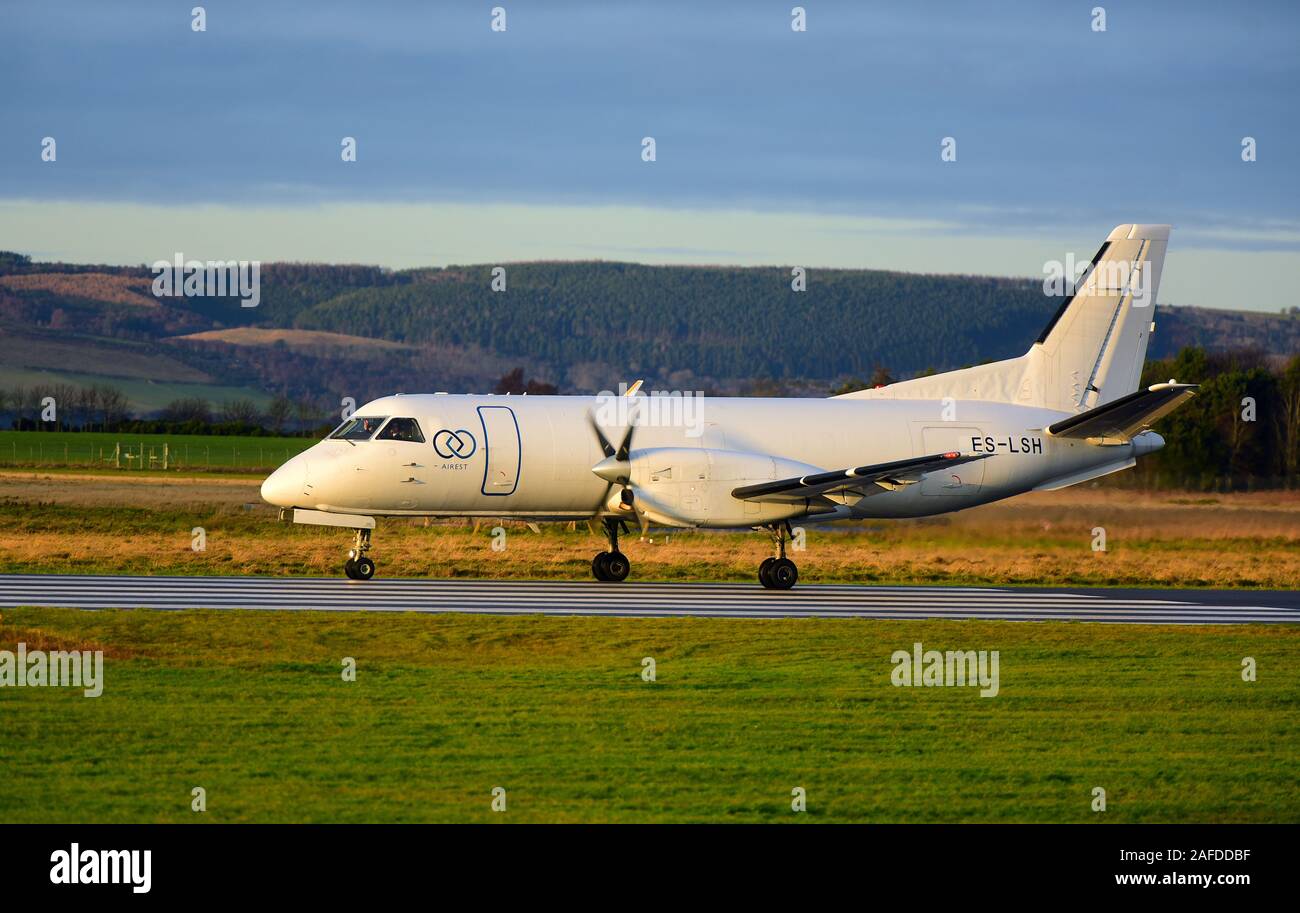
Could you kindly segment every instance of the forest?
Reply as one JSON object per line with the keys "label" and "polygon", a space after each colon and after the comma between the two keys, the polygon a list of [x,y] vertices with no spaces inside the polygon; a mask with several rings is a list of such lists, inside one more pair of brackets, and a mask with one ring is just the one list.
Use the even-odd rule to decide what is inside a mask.
{"label": "forest", "polygon": [[[699,390],[708,395],[820,396],[1017,355],[1027,348],[1058,305],[1034,279],[912,274],[873,270],[807,270],[805,290],[795,291],[786,267],[660,266],[606,262],[507,263],[495,283],[491,264],[393,271],[376,266],[264,263],[260,307],[241,308],[237,299],[157,298],[148,268],[38,262],[0,251],[0,418],[13,428],[123,429],[202,433],[315,433],[331,424],[344,396],[360,402],[394,392],[531,392],[592,393],[641,378],[648,388]],[[1202,393],[1159,425],[1170,444],[1133,476],[1153,485],[1163,476],[1189,486],[1293,484],[1300,469],[1300,313],[1262,314],[1159,305],[1145,376],[1147,383],[1175,378],[1203,384]],[[142,410],[116,387],[122,377],[185,388],[161,409]],[[56,423],[42,421],[40,404],[47,395],[65,404]],[[248,399],[248,390],[264,391],[260,403]],[[237,391],[215,399],[207,391]]]}

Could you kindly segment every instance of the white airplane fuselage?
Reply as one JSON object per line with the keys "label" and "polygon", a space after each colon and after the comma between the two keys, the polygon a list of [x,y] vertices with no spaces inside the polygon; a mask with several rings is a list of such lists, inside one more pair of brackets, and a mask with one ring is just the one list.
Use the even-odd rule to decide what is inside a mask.
{"label": "white airplane fuselage", "polygon": [[[638,424],[629,456],[637,507],[656,525],[709,528],[745,528],[811,515],[826,519],[922,517],[962,509],[1041,488],[1078,481],[1131,465],[1134,457],[1163,443],[1151,432],[1135,441],[1105,448],[1048,436],[1043,429],[1068,413],[992,402],[859,399],[708,398],[699,401],[699,423]],[[605,456],[590,423],[609,399],[575,396],[400,395],[374,401],[357,410],[356,417],[414,418],[425,441],[325,439],[283,465],[263,486],[263,494],[272,504],[349,515],[388,516],[476,516],[558,520],[620,515],[619,489],[591,471]],[[869,485],[869,494],[837,493],[828,497],[836,506],[738,500],[731,491],[748,484],[869,463],[882,463],[946,451],[991,454],[990,458],[960,465],[889,490]],[[625,428],[607,425],[601,429],[611,441],[621,438]]]}

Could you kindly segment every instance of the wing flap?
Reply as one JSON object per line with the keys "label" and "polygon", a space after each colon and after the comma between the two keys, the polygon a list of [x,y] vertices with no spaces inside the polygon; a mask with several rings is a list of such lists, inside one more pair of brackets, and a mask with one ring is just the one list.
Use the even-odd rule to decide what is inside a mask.
{"label": "wing flap", "polygon": [[1151,385],[1147,390],[1140,390],[1103,405],[1055,423],[1045,429],[1049,436],[1087,439],[1100,443],[1127,443],[1136,435],[1192,397],[1199,388],[1196,384],[1171,383]]}
{"label": "wing flap", "polygon": [[914,483],[928,472],[986,458],[992,454],[965,454],[950,452],[815,474],[738,487],[731,492],[732,496],[741,500],[792,502],[821,496],[848,489],[864,489],[873,484],[886,489]]}

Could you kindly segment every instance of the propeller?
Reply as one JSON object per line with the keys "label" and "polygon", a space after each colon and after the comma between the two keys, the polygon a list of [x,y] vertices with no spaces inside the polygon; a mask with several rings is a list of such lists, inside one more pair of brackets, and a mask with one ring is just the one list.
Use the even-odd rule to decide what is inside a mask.
{"label": "propeller", "polygon": [[607,481],[608,484],[595,508],[597,513],[607,501],[610,493],[615,485],[620,485],[623,489],[620,496],[620,509],[631,510],[635,497],[630,486],[631,466],[629,457],[630,449],[635,429],[635,420],[631,421],[619,445],[615,447],[605,435],[597,423],[593,415],[588,414],[589,423],[601,446],[604,458],[591,468],[594,474]]}

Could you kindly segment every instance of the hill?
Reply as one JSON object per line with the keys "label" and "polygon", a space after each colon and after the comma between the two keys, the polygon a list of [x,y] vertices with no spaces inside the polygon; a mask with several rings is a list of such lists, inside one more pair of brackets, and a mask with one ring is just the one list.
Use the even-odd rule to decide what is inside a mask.
{"label": "hill", "polygon": [[[1059,303],[1043,295],[1039,280],[858,270],[809,270],[806,291],[792,291],[789,268],[657,266],[602,262],[508,263],[505,291],[493,291],[491,265],[396,271],[361,265],[264,264],[260,307],[244,308],[229,298],[153,298],[148,268],[30,262],[26,257],[0,252],[0,357],[6,372],[0,384],[31,384],[32,373],[201,385],[209,398],[253,388],[335,409],[344,395],[360,400],[397,390],[486,390],[515,367],[566,392],[596,391],[637,376],[654,387],[729,392],[820,393],[884,369],[898,378],[1016,355],[1027,348]],[[1159,306],[1151,357],[1164,358],[1189,345],[1217,352],[1245,349],[1284,357],[1300,351],[1300,316]]]}
{"label": "hill", "polygon": [[310,350],[317,349],[344,349],[359,348],[367,350],[411,348],[413,346],[389,340],[322,331],[266,328],[246,326],[227,329],[213,330],[173,337],[179,340],[227,343],[233,345],[256,346],[268,346],[280,344],[292,349]]}

